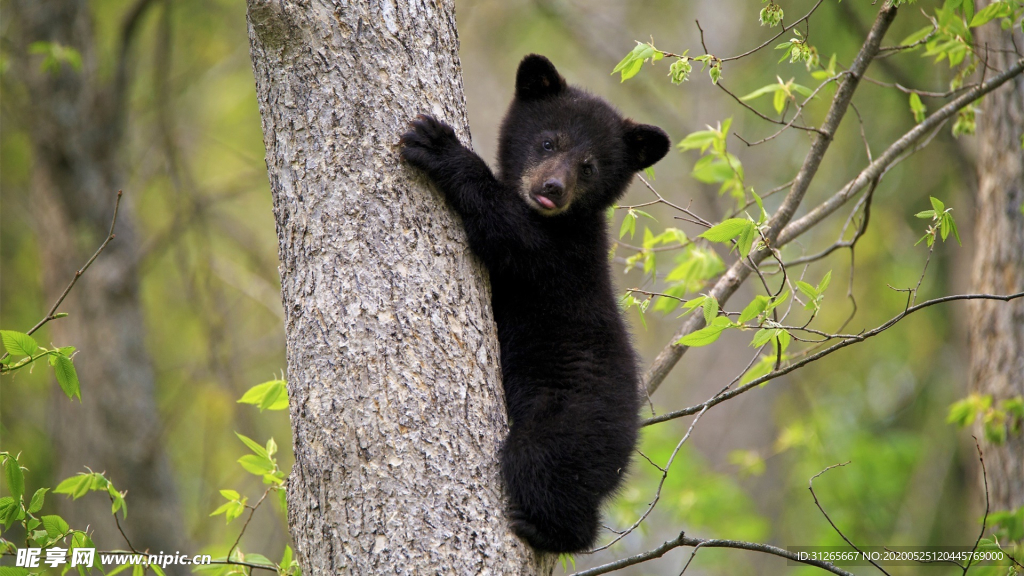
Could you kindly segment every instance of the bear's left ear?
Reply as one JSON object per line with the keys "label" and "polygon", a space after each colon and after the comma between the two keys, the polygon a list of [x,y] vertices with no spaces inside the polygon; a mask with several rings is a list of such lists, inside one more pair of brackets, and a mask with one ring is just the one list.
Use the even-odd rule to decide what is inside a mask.
{"label": "bear's left ear", "polygon": [[519,65],[516,77],[516,98],[522,100],[534,100],[558,94],[566,88],[566,82],[547,58],[541,55],[531,54],[523,59]]}
{"label": "bear's left ear", "polygon": [[666,155],[670,146],[668,135],[661,129],[655,126],[646,124],[638,124],[628,119],[624,121],[624,134],[623,138],[626,146],[627,161],[632,171],[639,171],[653,165]]}

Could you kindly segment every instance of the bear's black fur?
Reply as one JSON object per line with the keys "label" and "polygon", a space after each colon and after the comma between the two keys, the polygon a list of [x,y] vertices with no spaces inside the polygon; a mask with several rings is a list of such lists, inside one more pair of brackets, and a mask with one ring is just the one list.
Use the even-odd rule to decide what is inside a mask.
{"label": "bear's black fur", "polygon": [[562,553],[589,550],[598,535],[600,503],[620,485],[637,440],[640,397],[637,362],[617,306],[610,274],[605,212],[624,192],[634,174],[663,158],[670,144],[663,130],[626,119],[602,99],[567,84],[547,58],[531,54],[522,61],[517,72],[515,96],[501,126],[498,159],[500,171],[496,178],[482,159],[459,143],[451,127],[428,116],[419,116],[401,139],[403,159],[424,170],[461,216],[471,249],[482,259],[490,273],[510,432],[501,450],[501,471],[510,502],[509,515],[515,532],[537,550]]}

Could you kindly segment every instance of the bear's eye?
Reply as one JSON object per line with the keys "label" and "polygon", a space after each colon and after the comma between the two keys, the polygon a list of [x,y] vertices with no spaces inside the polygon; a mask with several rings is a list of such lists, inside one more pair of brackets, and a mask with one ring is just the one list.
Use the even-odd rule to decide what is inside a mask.
{"label": "bear's eye", "polygon": [[542,144],[544,150],[547,151],[553,151],[554,147],[553,142],[550,140],[544,140]]}
{"label": "bear's eye", "polygon": [[582,168],[582,175],[588,177],[593,175],[594,171],[594,170],[593,166],[589,165],[584,165]]}

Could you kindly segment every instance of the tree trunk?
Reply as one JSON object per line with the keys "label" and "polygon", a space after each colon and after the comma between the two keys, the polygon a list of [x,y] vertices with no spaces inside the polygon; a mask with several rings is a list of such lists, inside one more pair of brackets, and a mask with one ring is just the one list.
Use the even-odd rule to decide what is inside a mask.
{"label": "tree trunk", "polygon": [[277,227],[287,343],[289,394],[295,461],[288,488],[289,522],[300,561],[306,574],[481,574],[549,572],[554,558],[537,558],[508,531],[496,457],[507,428],[500,379],[497,343],[483,267],[469,254],[462,228],[424,177],[398,161],[397,138],[416,114],[425,112],[448,121],[468,143],[453,1],[396,3],[386,0],[338,5],[325,0],[287,2],[248,0],[251,47]]}
{"label": "tree trunk", "polygon": [[[1019,77],[986,96],[982,102],[978,123],[978,188],[973,277],[973,291],[977,293],[1007,294],[1024,290],[1024,154],[1021,137],[1024,130],[1024,77]],[[975,300],[971,303],[970,364],[971,390],[992,396],[994,401],[1024,395],[1024,300],[1005,302]],[[1006,510],[1024,506],[1024,435],[1010,433],[1003,445],[983,444],[992,510]],[[978,28],[977,46],[995,49],[988,54],[988,64],[1001,71],[1016,61],[1015,48],[1010,39],[1010,32],[1000,30],[999,19]],[[1022,35],[1016,31],[1017,46],[1022,45]],[[990,2],[983,1],[976,7],[979,11]]]}
{"label": "tree trunk", "polygon": [[[154,397],[155,378],[147,350],[136,269],[138,237],[133,223],[130,190],[118,216],[116,237],[71,292],[61,309],[70,315],[49,324],[53,343],[78,347],[75,363],[82,386],[82,403],[70,401],[56,389],[52,425],[58,481],[86,470],[103,471],[119,490],[127,490],[130,513],[121,523],[135,548],[169,552],[187,552],[173,477],[162,444],[160,420]],[[11,5],[16,46],[21,52],[12,64],[26,89],[25,120],[33,151],[31,195],[47,301],[54,301],[107,234],[116,196],[123,177],[118,160],[126,114],[123,95],[128,77],[119,74],[116,83],[102,83],[92,37],[92,23],[88,3],[71,0],[23,0]],[[60,512],[75,529],[90,527],[97,545],[104,549],[125,547],[105,495],[92,494],[78,501],[54,497]],[[81,71],[64,62],[56,73],[41,70],[42,57],[27,54],[32,42],[52,42],[78,50],[83,60]]]}

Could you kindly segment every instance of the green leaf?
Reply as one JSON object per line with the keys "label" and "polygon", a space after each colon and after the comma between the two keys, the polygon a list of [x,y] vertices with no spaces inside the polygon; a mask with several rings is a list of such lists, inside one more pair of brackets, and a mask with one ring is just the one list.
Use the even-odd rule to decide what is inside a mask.
{"label": "green leaf", "polygon": [[693,132],[687,136],[676,146],[682,150],[699,149],[703,152],[717,139],[721,137],[718,132],[711,130]]}
{"label": "green leaf", "polygon": [[5,528],[9,528],[12,523],[24,518],[24,511],[21,502],[10,497],[4,497],[0,499],[0,522]]}
{"label": "green leaf", "polygon": [[67,534],[70,530],[69,524],[57,515],[47,515],[41,517],[42,522],[47,534],[51,539],[61,537]]}
{"label": "green leaf", "polygon": [[633,210],[628,210],[620,228],[619,236],[620,240],[628,231],[631,239],[635,233],[636,215]]}
{"label": "green leaf", "polygon": [[235,431],[236,436],[257,455],[263,458],[269,459],[269,455],[263,446],[251,439]]}
{"label": "green leaf", "polygon": [[943,203],[939,200],[934,197],[930,197],[930,201],[933,208],[936,214],[940,214],[944,212],[945,208]]}
{"label": "green leaf", "polygon": [[788,96],[784,89],[775,92],[773,100],[773,107],[776,113],[781,114],[785,106],[786,101]]}
{"label": "green leaf", "polygon": [[33,514],[41,510],[44,504],[45,495],[49,490],[49,488],[39,488],[33,495],[30,501],[28,512]]}
{"label": "green leaf", "polygon": [[717,84],[721,77],[722,73],[721,66],[721,62],[716,62],[709,70],[709,74],[713,84]]}
{"label": "green leaf", "polygon": [[931,35],[933,28],[932,26],[927,26],[920,29],[902,40],[899,44],[905,46],[919,41]]}
{"label": "green leaf", "polygon": [[699,347],[711,344],[717,340],[724,328],[708,326],[687,335],[678,340],[675,344],[691,347]]}
{"label": "green leaf", "polygon": [[947,212],[945,215],[948,219],[949,228],[951,229],[958,243],[958,244],[962,246],[962,244],[955,221],[950,213]]}
{"label": "green leaf", "polygon": [[265,556],[257,553],[252,553],[250,552],[245,554],[245,558],[246,562],[264,565],[264,566],[275,567],[275,564]]}
{"label": "green leaf", "polygon": [[976,14],[970,20],[969,27],[974,28],[982,25],[996,18],[1000,18],[1008,16],[1012,13],[1012,8],[1007,2],[998,1],[990,4]]}
{"label": "green leaf", "polygon": [[917,218],[928,219],[933,219],[935,216],[935,210],[928,210],[920,212],[915,215]]}
{"label": "green leaf", "polygon": [[709,296],[704,299],[702,306],[704,318],[707,325],[711,325],[713,320],[717,317],[719,310],[719,304],[713,296]]}
{"label": "green leaf", "polygon": [[5,475],[8,489],[14,499],[20,499],[24,493],[24,476],[18,461],[11,456],[7,456],[4,463],[5,469]]}
{"label": "green leaf", "polygon": [[781,328],[776,330],[774,335],[776,339],[773,343],[780,347],[782,352],[785,352],[789,345],[791,341],[791,336],[787,330]]}
{"label": "green leaf", "polygon": [[80,390],[80,385],[77,374],[72,361],[67,357],[61,354],[55,355],[54,368],[56,377],[61,388],[70,400],[76,398],[81,399]]}
{"label": "green leaf", "polygon": [[712,242],[725,243],[741,235],[744,231],[753,226],[753,223],[746,219],[740,218],[732,218],[715,225],[698,236]]}
{"label": "green leaf", "polygon": [[774,83],[762,87],[740,98],[740,100],[744,101],[760,97],[766,94],[774,93],[781,90],[784,90],[784,86],[778,83]]}
{"label": "green leaf", "polygon": [[752,340],[751,345],[753,347],[758,348],[768,343],[772,338],[774,334],[774,329],[762,328],[756,332]]}
{"label": "green leaf", "polygon": [[7,352],[13,355],[31,356],[37,352],[38,348],[37,342],[30,336],[20,332],[8,330],[0,330],[0,337]]}
{"label": "green leaf", "polygon": [[911,93],[909,97],[909,103],[915,122],[920,123],[925,119],[927,109],[922,102],[919,95],[916,93]]}
{"label": "green leaf", "polygon": [[816,291],[814,287],[808,283],[804,281],[797,280],[796,282],[797,289],[802,293],[811,298],[814,298],[816,295]]}
{"label": "green leaf", "polygon": [[769,301],[768,297],[764,295],[759,295],[754,298],[743,310],[738,318],[738,322],[743,323],[750,321],[765,311]]}
{"label": "green leaf", "polygon": [[93,483],[93,474],[87,474],[81,473],[77,475],[63,480],[54,490],[54,493],[69,495],[76,500],[87,493],[90,489]]}
{"label": "green leaf", "polygon": [[743,229],[737,240],[737,251],[741,259],[744,258],[750,253],[755,237],[756,227],[753,223],[748,221],[750,225]]}
{"label": "green leaf", "polygon": [[283,410],[288,408],[287,385],[285,380],[277,379],[259,384],[247,390],[238,403],[245,403],[258,406],[261,412],[264,410]]}
{"label": "green leaf", "polygon": [[238,459],[239,464],[247,471],[253,474],[261,476],[270,473],[274,470],[274,466],[267,458],[254,455],[245,455]]}

